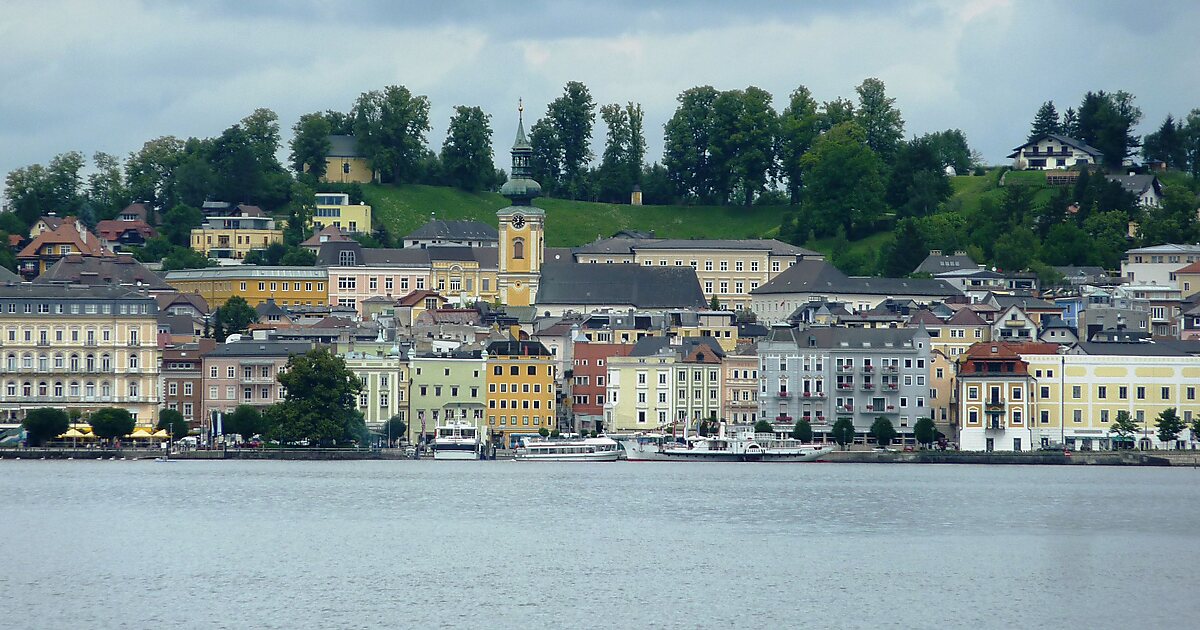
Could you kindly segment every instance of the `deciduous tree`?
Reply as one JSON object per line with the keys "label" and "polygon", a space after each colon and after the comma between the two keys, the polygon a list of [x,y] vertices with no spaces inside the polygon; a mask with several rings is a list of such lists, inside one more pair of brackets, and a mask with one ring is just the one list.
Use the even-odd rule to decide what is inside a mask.
{"label": "deciduous tree", "polygon": [[787,179],[787,187],[790,203],[794,205],[800,203],[803,186],[804,172],[802,161],[803,156],[811,147],[821,130],[821,118],[817,104],[808,88],[802,85],[797,88],[791,93],[788,104],[783,111],[779,119],[778,153],[781,174]]}
{"label": "deciduous tree", "polygon": [[923,417],[918,419],[914,425],[914,438],[918,443],[927,447],[931,447],[933,442],[937,440],[938,431],[932,418],[927,417]]}
{"label": "deciduous tree", "polygon": [[159,413],[159,421],[155,429],[166,430],[172,439],[177,439],[187,436],[190,431],[190,426],[184,417],[179,411],[172,409],[162,409]]}
{"label": "deciduous tree", "polygon": [[888,165],[904,137],[904,122],[899,111],[895,106],[895,99],[886,95],[884,82],[876,78],[867,78],[856,89],[859,98],[856,113],[856,119],[865,131],[867,145],[873,149]]}
{"label": "deciduous tree", "polygon": [[[258,317],[254,308],[250,306],[242,296],[234,295],[225,302],[226,303],[216,310],[224,327],[225,335],[237,334],[245,332],[250,324],[258,321]],[[218,339],[219,342],[225,339]]]}
{"label": "deciduous tree", "polygon": [[322,113],[303,114],[293,127],[293,137],[290,144],[291,151],[289,157],[291,167],[297,173],[307,172],[319,179],[326,175],[326,159],[332,148],[329,139],[332,129],[329,119]]}
{"label": "deciduous tree", "polygon": [[1135,436],[1139,433],[1140,429],[1139,425],[1134,421],[1128,411],[1121,410],[1117,412],[1114,420],[1109,428],[1109,433],[1118,437],[1122,443],[1132,443]]}
{"label": "deciduous tree", "polygon": [[892,442],[897,434],[891,421],[884,416],[878,416],[871,426],[870,433],[873,438],[879,447],[888,447]]}
{"label": "deciduous tree", "polygon": [[813,433],[811,425],[806,419],[802,418],[797,420],[792,430],[791,434],[791,438],[802,442],[811,442],[813,439]]}
{"label": "deciduous tree", "polygon": [[883,165],[878,156],[866,143],[865,132],[855,123],[842,123],[818,138],[813,147],[801,160],[806,173],[804,211],[818,237],[831,235],[841,226],[850,236],[869,231],[885,209],[882,173]]}
{"label": "deciduous tree", "polygon": [[1188,427],[1177,413],[1176,409],[1173,407],[1164,410],[1158,414],[1155,424],[1157,429],[1157,437],[1161,443],[1169,448],[1170,443],[1174,442],[1178,437],[1181,432]]}
{"label": "deciduous tree", "polygon": [[855,437],[856,431],[852,420],[847,417],[837,419],[831,428],[831,436],[838,445],[844,448],[849,444],[853,443]]}
{"label": "deciduous tree", "polygon": [[392,85],[383,89],[364,93],[356,101],[353,111],[353,131],[361,149],[375,169],[386,175],[388,180],[394,182],[412,181],[418,164],[425,153],[425,135],[430,130],[429,115],[429,102],[426,96],[415,96],[406,87]]}
{"label": "deciduous tree", "polygon": [[46,441],[52,439],[68,430],[69,426],[69,418],[65,411],[55,408],[37,408],[28,411],[22,425],[26,432],[29,446],[40,446]]}
{"label": "deciduous tree", "polygon": [[242,404],[236,407],[233,412],[226,416],[223,421],[223,431],[227,434],[237,434],[245,441],[252,439],[254,435],[265,433],[268,428],[261,411],[254,406]]}
{"label": "deciduous tree", "polygon": [[485,114],[480,107],[455,106],[441,151],[441,167],[446,183],[470,191],[485,189],[494,185],[495,177],[491,139],[490,115]]}
{"label": "deciduous tree", "polygon": [[128,410],[121,408],[109,407],[96,410],[90,415],[89,422],[96,437],[108,439],[124,437],[132,432],[137,424]]}
{"label": "deciduous tree", "polygon": [[267,415],[270,435],[286,443],[305,439],[321,444],[331,444],[348,439],[361,439],[363,435],[362,415],[356,410],[357,396],[362,387],[361,381],[346,367],[345,361],[325,348],[317,348],[303,355],[295,355],[290,358],[285,372],[277,378],[286,389],[286,399],[270,408]]}

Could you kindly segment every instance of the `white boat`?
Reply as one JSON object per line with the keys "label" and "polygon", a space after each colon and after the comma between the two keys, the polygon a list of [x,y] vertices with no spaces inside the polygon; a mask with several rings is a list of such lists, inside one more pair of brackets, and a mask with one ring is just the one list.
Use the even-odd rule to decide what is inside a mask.
{"label": "white boat", "polygon": [[648,434],[623,437],[620,442],[628,461],[761,461],[764,449],[753,439],[741,434],[733,438],[725,437],[723,430],[717,437],[686,436],[683,443],[677,442],[669,435],[657,434]]}
{"label": "white boat", "polygon": [[448,419],[435,428],[435,437],[432,444],[433,456],[435,460],[480,460],[484,450],[485,440],[481,430],[474,424],[464,419]]}
{"label": "white boat", "polygon": [[759,434],[755,440],[763,449],[762,462],[808,462],[815,461],[834,450],[832,445],[812,444],[789,438],[779,438]]}
{"label": "white boat", "polygon": [[514,457],[515,461],[568,461],[599,462],[616,461],[622,453],[618,441],[602,436],[577,440],[527,440],[516,451]]}

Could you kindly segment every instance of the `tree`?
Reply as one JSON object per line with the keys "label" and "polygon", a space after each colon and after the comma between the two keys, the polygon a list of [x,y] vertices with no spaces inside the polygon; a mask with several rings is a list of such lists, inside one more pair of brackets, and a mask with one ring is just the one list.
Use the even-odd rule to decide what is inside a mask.
{"label": "tree", "polygon": [[937,439],[938,432],[932,418],[927,417],[923,417],[918,419],[914,425],[913,431],[915,440],[920,444],[930,448]]}
{"label": "tree", "polygon": [[131,414],[123,408],[108,407],[99,409],[92,413],[89,420],[93,433],[100,438],[108,439],[124,437],[134,430],[136,423]]}
{"label": "tree", "polygon": [[831,434],[835,442],[840,446],[844,448],[849,444],[853,443],[856,432],[853,422],[850,418],[844,417],[838,419],[833,425],[831,429]]}
{"label": "tree", "polygon": [[1116,416],[1109,429],[1109,433],[1118,437],[1121,443],[1127,443],[1131,444],[1134,440],[1134,436],[1139,433],[1140,427],[1127,411],[1122,410],[1117,412]]}
{"label": "tree", "polygon": [[883,249],[883,275],[890,277],[903,277],[913,272],[921,263],[929,252],[918,228],[916,220],[907,218],[899,221],[893,232],[893,240]]}
{"label": "tree", "polygon": [[937,162],[943,169],[948,166],[953,167],[957,175],[966,175],[977,161],[973,156],[964,133],[958,129],[950,129],[926,135]]}
{"label": "tree", "polygon": [[679,105],[664,127],[664,151],[663,164],[678,193],[705,201],[711,200],[714,178],[711,151],[711,137],[713,133],[712,105],[720,93],[711,85],[689,88],[678,96]]}
{"label": "tree", "polygon": [[808,88],[801,85],[790,94],[788,104],[783,111],[779,120],[778,147],[777,151],[781,174],[787,179],[787,187],[790,203],[795,205],[800,203],[803,186],[804,169],[801,161],[803,156],[810,148],[820,132],[820,117],[817,104]]}
{"label": "tree", "polygon": [[139,151],[130,154],[125,163],[126,188],[131,199],[144,201],[157,208],[171,208],[178,202],[174,189],[175,185],[174,179],[175,171],[185,155],[183,142],[174,136],[164,136],[146,142]]}
{"label": "tree", "polygon": [[925,216],[935,212],[952,193],[949,177],[945,173],[945,166],[937,154],[934,135],[926,135],[901,144],[889,174],[885,199],[897,212],[898,217]]}
{"label": "tree", "polygon": [[884,416],[878,416],[871,426],[870,433],[879,447],[886,447],[890,445],[897,434],[891,421]]}
{"label": "tree", "polygon": [[904,122],[898,109],[895,108],[895,99],[886,96],[884,82],[876,78],[867,78],[855,89],[859,97],[856,119],[865,131],[867,145],[889,164],[904,135]]}
{"label": "tree", "polygon": [[751,85],[744,90],[733,90],[721,92],[712,104],[712,133],[710,147],[714,178],[712,183],[717,200],[724,204],[735,196],[741,198],[742,205],[750,206],[756,196],[764,190],[767,182],[775,173],[775,143],[778,132],[778,117],[773,108],[771,93]]}
{"label": "tree", "polygon": [[398,415],[394,415],[386,421],[382,427],[381,432],[389,441],[389,446],[397,440],[406,436],[407,425],[403,419]]}
{"label": "tree", "polygon": [[344,360],[326,348],[316,348],[304,354],[290,357],[285,371],[277,379],[286,390],[286,400],[271,407],[268,413],[269,434],[284,443],[306,439],[319,444],[331,444],[348,439],[361,439],[363,427],[361,413],[357,411],[357,396],[362,387],[361,381],[347,368]]}
{"label": "tree", "polygon": [[265,433],[268,429],[261,411],[254,406],[242,404],[237,406],[232,413],[228,414],[223,420],[223,431],[227,434],[237,434],[245,441],[249,441],[255,435]]}
{"label": "tree", "polygon": [[204,255],[189,248],[176,246],[169,255],[162,259],[162,271],[170,271],[182,269],[195,269],[216,266],[216,262],[211,260]]}
{"label": "tree", "polygon": [[1158,129],[1154,132],[1145,136],[1143,140],[1142,155],[1148,160],[1155,159],[1162,160],[1168,168],[1187,169],[1186,139],[1183,124],[1176,122],[1172,115],[1168,114]]}
{"label": "tree", "polygon": [[173,439],[177,439],[187,436],[190,431],[190,426],[184,417],[179,411],[172,409],[162,409],[159,413],[159,421],[155,429],[166,430]]}
{"label": "tree", "polygon": [[430,130],[428,97],[414,96],[405,86],[393,86],[361,94],[353,108],[353,131],[361,149],[376,170],[387,176],[389,181],[396,182],[413,181],[416,168],[425,151],[425,134]]}
{"label": "tree", "polygon": [[88,177],[87,202],[97,213],[102,219],[110,219],[115,217],[119,210],[123,209],[130,201],[128,194],[124,186],[124,180],[119,159],[112,155],[102,152],[95,152],[92,159],[94,170]]}
{"label": "tree", "polygon": [[533,150],[531,161],[531,173],[534,180],[538,181],[546,195],[557,194],[562,187],[562,147],[551,122],[547,117],[539,120],[530,128],[529,141]]}
{"label": "tree", "polygon": [[[249,306],[248,302],[239,295],[234,295],[225,302],[216,312],[220,322],[224,327],[225,335],[238,334],[245,332],[250,324],[258,322],[258,317],[254,308]],[[218,339],[219,342],[225,339]]]}
{"label": "tree", "polygon": [[69,429],[69,418],[66,412],[60,409],[52,408],[37,408],[28,411],[22,424],[27,434],[29,446],[41,446],[44,442],[64,433]]}
{"label": "tree", "polygon": [[1039,108],[1035,116],[1028,139],[1031,142],[1047,134],[1061,134],[1063,130],[1060,122],[1058,113],[1053,101],[1046,101]]}
{"label": "tree", "polygon": [[1192,442],[1200,438],[1200,416],[1197,417],[1194,417],[1192,422],[1189,428],[1191,433]]}
{"label": "tree", "polygon": [[1003,234],[994,244],[993,263],[1003,271],[1019,271],[1027,269],[1038,254],[1038,243],[1036,235],[1028,228],[1020,227]]}
{"label": "tree", "polygon": [[1186,163],[1186,169],[1192,176],[1194,180],[1200,179],[1200,109],[1192,109],[1181,124],[1183,151]]}
{"label": "tree", "polygon": [[1077,113],[1078,121],[1075,126],[1076,137],[1099,150],[1103,155],[1104,163],[1111,168],[1119,168],[1126,157],[1130,156],[1141,143],[1139,138],[1132,132],[1143,116],[1141,110],[1134,105],[1134,96],[1128,92],[1120,91],[1111,94],[1104,91],[1090,92],[1085,94]]}
{"label": "tree", "polygon": [[765,419],[760,419],[754,424],[754,433],[761,433],[774,434],[774,428],[771,422],[770,422]]}
{"label": "tree", "polygon": [[173,207],[164,213],[161,230],[162,234],[174,245],[184,247],[190,247],[191,230],[200,226],[204,221],[204,214],[200,209],[182,204]]}
{"label": "tree", "polygon": [[791,433],[791,438],[805,443],[813,441],[813,433],[811,425],[809,421],[803,418],[802,418],[796,422]]}
{"label": "tree", "polygon": [[806,172],[804,212],[818,238],[833,235],[841,226],[849,236],[870,231],[885,209],[884,200],[883,165],[879,157],[866,143],[865,132],[855,123],[842,123],[818,138],[812,149],[803,156],[802,165]]}
{"label": "tree", "polygon": [[326,159],[332,148],[329,139],[333,129],[329,119],[321,113],[303,114],[293,127],[293,137],[290,143],[289,161],[292,168],[296,173],[308,172],[318,179],[326,175]]}
{"label": "tree", "polygon": [[837,125],[855,120],[854,104],[846,98],[840,98],[822,103],[821,110],[818,123],[819,131],[823,133],[827,132]]}
{"label": "tree", "polygon": [[1170,443],[1174,442],[1182,431],[1188,427],[1177,413],[1176,409],[1173,407],[1166,409],[1159,413],[1156,419],[1157,436],[1160,442],[1169,449]]}
{"label": "tree", "polygon": [[571,80],[564,87],[563,94],[549,104],[546,116],[549,120],[561,150],[561,168],[564,191],[574,198],[578,198],[578,191],[582,188],[584,169],[593,157],[590,147],[592,129],[595,119],[595,106],[589,91],[583,83]]}
{"label": "tree", "polygon": [[491,141],[490,115],[486,114],[478,107],[455,106],[441,151],[441,166],[446,182],[451,185],[469,191],[475,191],[491,187],[495,180],[495,169],[493,165],[493,151]]}
{"label": "tree", "polygon": [[550,432],[546,427],[543,427],[539,428],[538,433],[540,437],[545,438],[549,437],[550,433]]}

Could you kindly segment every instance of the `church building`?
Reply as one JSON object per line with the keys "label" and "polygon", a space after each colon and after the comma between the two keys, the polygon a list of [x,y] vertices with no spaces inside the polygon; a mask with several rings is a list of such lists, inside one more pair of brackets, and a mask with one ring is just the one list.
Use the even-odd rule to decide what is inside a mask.
{"label": "church building", "polygon": [[516,139],[511,151],[512,163],[510,178],[499,191],[510,200],[512,205],[498,211],[499,227],[499,263],[498,286],[501,303],[510,306],[529,306],[535,303],[544,255],[545,210],[532,205],[532,200],[541,194],[540,184],[532,179],[531,164],[533,149],[526,136],[523,124],[523,106],[519,106],[519,124]]}

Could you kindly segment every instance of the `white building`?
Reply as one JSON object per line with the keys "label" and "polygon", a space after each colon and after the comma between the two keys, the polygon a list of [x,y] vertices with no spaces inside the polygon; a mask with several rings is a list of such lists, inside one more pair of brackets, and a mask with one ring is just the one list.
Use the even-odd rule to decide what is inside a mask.
{"label": "white building", "polygon": [[1013,161],[1013,168],[1017,170],[1031,170],[1064,169],[1079,165],[1099,164],[1103,159],[1102,153],[1097,149],[1075,139],[1056,134],[1045,134],[1015,148],[1013,153],[1008,156]]}

